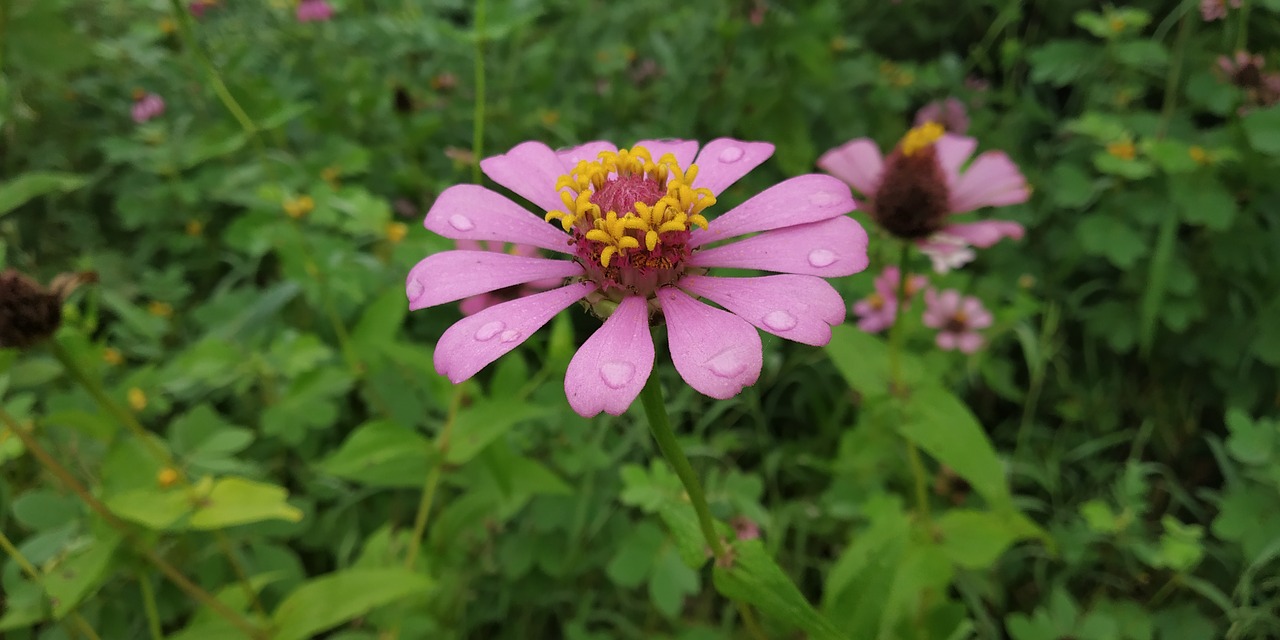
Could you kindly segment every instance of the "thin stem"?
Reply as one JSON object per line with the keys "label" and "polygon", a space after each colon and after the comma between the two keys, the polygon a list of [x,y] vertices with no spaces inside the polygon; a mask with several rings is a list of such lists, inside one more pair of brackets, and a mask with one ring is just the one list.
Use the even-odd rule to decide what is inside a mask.
{"label": "thin stem", "polygon": [[126,523],[113,514],[107,507],[91,495],[85,487],[64,467],[45,450],[32,434],[23,429],[11,415],[0,408],[0,420],[21,439],[25,447],[42,466],[56,477],[92,510],[133,543],[136,552],[152,564],[173,583],[188,595],[227,620],[252,638],[263,638],[264,634],[250,621],[194,583],[157,553]]}
{"label": "thin stem", "polygon": [[1246,51],[1247,45],[1248,27],[1249,23],[1248,19],[1252,2],[1249,0],[1243,0],[1238,15],[1238,27],[1236,49],[1238,51]]}
{"label": "thin stem", "polygon": [[1185,53],[1195,20],[1192,18],[1193,10],[1187,9],[1181,19],[1173,56],[1166,80],[1161,117],[1157,131],[1157,138],[1163,138],[1166,133],[1176,108],[1179,93],[1178,89]]}
{"label": "thin stem", "polygon": [[[43,577],[34,565],[27,559],[10,539],[0,529],[0,546],[31,579],[48,596],[48,592],[43,583]],[[101,640],[93,629],[79,613],[73,610],[70,613],[70,619],[80,633],[93,640]]]}
{"label": "thin stem", "polygon": [[474,67],[475,93],[475,99],[473,116],[472,171],[473,182],[478,183],[482,182],[482,175],[479,163],[483,152],[483,140],[486,100],[484,49],[484,38],[482,34],[486,21],[486,0],[476,0],[475,17],[473,27],[473,32],[475,40],[475,63]]}
{"label": "thin stem", "polygon": [[436,447],[440,459],[432,466],[424,483],[421,499],[415,517],[413,531],[405,562],[406,568],[412,569],[416,560],[442,472],[452,432],[464,393],[462,386],[457,386],[454,391],[443,428],[437,438]]}
{"label": "thin stem", "polygon": [[196,58],[197,62],[204,70],[215,92],[220,100],[251,138],[256,138],[259,130],[252,120],[230,92],[210,58],[195,38],[189,13],[179,0],[169,0],[174,14],[180,36],[186,46]]}
{"label": "thin stem", "polygon": [[143,601],[144,609],[147,619],[149,632],[153,640],[163,640],[163,634],[156,601],[154,589],[151,584],[148,576],[144,575],[139,575],[138,580]]}
{"label": "thin stem", "polygon": [[[907,302],[909,275],[908,271],[911,248],[909,243],[902,242],[898,263],[899,279],[897,292],[896,311],[890,331],[889,357],[890,367],[890,393],[898,400],[901,414],[902,405],[906,402],[907,390],[902,380],[901,364],[902,336],[904,328],[902,319],[905,315],[905,306]],[[927,474],[916,443],[911,439],[904,436],[907,447],[907,456],[913,479],[915,499],[918,513],[925,524],[931,523],[931,515],[927,492]]]}

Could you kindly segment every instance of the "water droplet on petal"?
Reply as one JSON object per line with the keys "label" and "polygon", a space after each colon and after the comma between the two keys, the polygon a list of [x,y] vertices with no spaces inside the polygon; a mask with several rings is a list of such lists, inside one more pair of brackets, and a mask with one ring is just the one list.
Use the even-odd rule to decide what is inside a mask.
{"label": "water droplet on petal", "polygon": [[789,312],[784,310],[776,310],[767,314],[762,320],[763,324],[770,329],[777,331],[786,331],[794,328],[798,323],[796,316]]}
{"label": "water droplet on petal", "polygon": [[749,350],[739,346],[734,346],[725,349],[708,359],[704,364],[715,375],[725,378],[732,378],[742,373],[747,367],[749,363]]}
{"label": "water droplet on petal", "polygon": [[515,330],[507,330],[502,332],[500,338],[501,342],[507,343],[515,341],[522,337],[522,332]]}
{"label": "water droplet on petal", "polygon": [[425,290],[425,287],[420,281],[414,280],[407,283],[406,290],[407,296],[411,301],[415,300],[423,294]]}
{"label": "water droplet on petal", "polygon": [[501,332],[506,326],[504,322],[500,321],[492,321],[485,324],[478,329],[475,334],[475,339],[479,341],[487,341],[493,338]]}
{"label": "water droplet on petal", "polygon": [[834,203],[836,199],[832,194],[820,191],[809,194],[808,199],[811,204],[820,207],[828,206]]}
{"label": "water droplet on petal", "polygon": [[472,230],[475,226],[472,220],[460,214],[453,214],[448,220],[449,224],[458,231],[464,232]]}
{"label": "water droplet on petal", "polygon": [[819,268],[831,265],[836,259],[836,255],[832,251],[824,249],[817,249],[810,252],[808,256],[808,263],[814,267]]}
{"label": "water droplet on petal", "polygon": [[744,154],[742,147],[730,146],[721,151],[718,156],[718,160],[723,163],[732,163],[736,162],[742,158]]}
{"label": "water droplet on petal", "polygon": [[635,375],[635,366],[629,362],[619,361],[614,361],[603,364],[599,371],[601,378],[607,386],[613,389],[619,389],[631,382]]}

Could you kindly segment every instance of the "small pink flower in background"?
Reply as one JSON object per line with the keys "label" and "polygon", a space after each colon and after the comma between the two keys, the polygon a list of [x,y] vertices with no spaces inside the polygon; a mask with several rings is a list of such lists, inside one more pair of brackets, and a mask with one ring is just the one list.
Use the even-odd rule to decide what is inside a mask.
{"label": "small pink flower in background", "polygon": [[736,540],[744,541],[758,539],[760,536],[760,528],[758,523],[745,516],[739,515],[731,519],[730,524],[734,528]]}
{"label": "small pink flower in background", "polygon": [[1227,14],[1229,4],[1231,8],[1240,8],[1242,5],[1242,0],[1201,0],[1200,6],[1200,10],[1203,20],[1207,22],[1225,18]]}
{"label": "small pink flower in background", "polygon": [[[563,283],[563,278],[550,278],[531,282],[519,286],[485,293],[463,299],[459,305],[461,312],[467,317],[497,304],[557,287]],[[471,240],[457,240],[456,245],[458,250],[481,251],[491,251],[526,257],[538,257],[539,253],[536,247],[521,244],[507,245],[501,242],[487,242]]]}
{"label": "small pink flower in background", "polygon": [[1030,190],[1018,168],[1002,151],[986,151],[969,162],[977,146],[976,139],[944,132],[940,124],[929,122],[908,132],[886,159],[873,141],[865,138],[853,140],[824,154],[817,162],[819,167],[851,185],[867,199],[862,206],[881,227],[896,237],[914,241],[932,258],[939,273],[966,263],[974,257],[970,247],[986,248],[1006,237],[1021,239],[1025,229],[1019,224],[1008,221],[989,220],[970,223],[948,224],[948,216],[989,206],[994,207],[1023,203],[1030,197]]}
{"label": "small pink flower in background", "polygon": [[922,318],[925,326],[940,330],[935,341],[942,350],[959,350],[965,353],[973,353],[983,346],[985,340],[977,331],[991,326],[993,318],[989,311],[985,309],[978,298],[963,296],[956,290],[947,290],[940,293],[931,289],[924,294],[926,309]]}
{"label": "small pink flower in background", "polygon": [[204,17],[206,11],[217,6],[218,4],[218,0],[194,0],[188,4],[189,11],[195,18],[200,19]]}
{"label": "small pink flower in background", "polygon": [[953,97],[949,97],[944,100],[931,102],[917,112],[914,122],[915,126],[921,126],[929,122],[935,122],[941,125],[946,132],[962,136],[967,130],[970,123],[964,104],[959,100]]}
{"label": "small pink flower in background", "polygon": [[[898,298],[901,281],[899,267],[890,265],[886,267],[874,281],[874,292],[853,305],[853,312],[859,316],[858,326],[861,330],[871,333],[876,333],[887,329],[893,325],[899,304]],[[915,293],[924,288],[928,281],[925,276],[911,275],[907,280],[906,302],[903,306],[908,306]]]}
{"label": "small pink flower in background", "polygon": [[135,91],[135,99],[131,109],[131,115],[133,120],[137,123],[141,124],[161,115],[165,109],[165,102],[159,95],[152,93],[147,93],[139,91]]}
{"label": "small pink flower in background", "polygon": [[[541,280],[561,279],[564,286],[498,304],[466,317],[446,330],[435,347],[435,370],[458,384],[519,345],[562,310],[581,301],[605,322],[574,354],[566,372],[565,391],[571,408],[587,418],[603,411],[618,416],[632,404],[652,372],[656,353],[650,333],[651,318],[666,323],[668,347],[677,372],[696,391],[718,399],[730,398],[757,380],[764,360],[758,329],[805,344],[824,345],[847,314],[843,299],[824,278],[850,275],[867,267],[867,234],[848,214],[855,205],[847,186],[830,176],[811,174],[785,180],[713,219],[703,215],[722,192],[772,155],[773,144],[720,138],[705,145],[686,140],[649,140],[621,150],[610,142],[598,141],[559,151],[532,141],[480,162],[485,175],[533,204],[538,216],[494,191],[475,185],[454,185],[440,194],[425,218],[425,228],[449,239],[525,244],[562,255],[560,259],[511,255],[488,251],[453,250],[428,256],[410,271],[405,286],[411,309],[416,310]],[[720,277],[705,274],[711,268],[762,270],[778,274],[756,277]],[[749,234],[756,235],[718,246],[709,245]]]}
{"label": "small pink flower in background", "polygon": [[1217,69],[1233,84],[1242,88],[1249,88],[1256,87],[1261,82],[1265,60],[1261,54],[1251,54],[1246,51],[1237,51],[1230,57],[1223,55],[1219,56],[1216,62]]}
{"label": "small pink flower in background", "polygon": [[296,17],[299,22],[326,21],[330,19],[334,13],[333,9],[326,0],[301,0],[296,9]]}

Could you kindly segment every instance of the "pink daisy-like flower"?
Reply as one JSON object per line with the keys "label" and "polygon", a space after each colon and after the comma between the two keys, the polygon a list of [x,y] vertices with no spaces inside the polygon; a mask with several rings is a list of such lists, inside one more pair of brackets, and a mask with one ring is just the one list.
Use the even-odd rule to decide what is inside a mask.
{"label": "pink daisy-like flower", "polygon": [[968,354],[976,352],[984,343],[984,339],[977,331],[991,326],[994,317],[983,306],[979,298],[963,296],[956,290],[947,290],[939,293],[931,289],[924,294],[926,309],[922,318],[925,326],[939,330],[936,340],[938,347],[944,350],[959,350]]}
{"label": "pink daisy-like flower", "polygon": [[[520,286],[485,293],[463,299],[458,306],[464,315],[472,315],[497,304],[557,287],[564,281],[561,277],[532,281]],[[538,257],[539,253],[536,247],[523,244],[508,245],[501,242],[487,242],[471,240],[457,240],[456,249],[474,251],[491,251],[526,257]]]}
{"label": "pink daisy-like flower", "polygon": [[[899,267],[891,265],[886,267],[874,281],[874,292],[853,305],[853,312],[860,317],[857,325],[860,329],[869,333],[877,333],[892,326],[896,317],[899,302],[898,298],[901,281]],[[906,303],[902,306],[907,306],[916,292],[924,288],[928,282],[926,276],[912,275],[907,280]]]}
{"label": "pink daisy-like flower", "polygon": [[1203,21],[1209,22],[1224,18],[1227,14],[1229,4],[1231,8],[1241,8],[1242,4],[1242,0],[1201,0],[1200,9]]}
{"label": "pink daisy-like flower", "polygon": [[968,129],[970,122],[964,104],[956,98],[950,97],[944,100],[931,102],[919,110],[915,117],[915,126],[920,126],[930,122],[936,122],[942,126],[946,132],[959,135],[963,135]]}
{"label": "pink daisy-like flower", "polygon": [[334,12],[333,8],[324,0],[301,0],[297,6],[295,11],[296,19],[300,22],[325,21],[329,20],[332,16]]}
{"label": "pink daisy-like flower", "polygon": [[970,246],[986,248],[1006,237],[1021,239],[1024,228],[1015,222],[992,220],[959,224],[947,224],[948,216],[988,206],[1005,206],[1024,202],[1029,198],[1030,190],[1018,168],[1002,151],[986,151],[964,166],[977,148],[976,139],[945,133],[940,124],[929,122],[910,130],[885,159],[874,142],[865,138],[853,140],[824,154],[817,163],[821,168],[851,185],[867,199],[863,206],[877,223],[895,236],[914,241],[933,259],[935,269],[942,272],[968,262],[973,256]]}
{"label": "pink daisy-like flower", "polygon": [[135,100],[131,108],[131,117],[137,123],[141,124],[161,115],[165,109],[165,102],[159,95],[152,93],[146,93],[135,90]]}
{"label": "pink daisy-like flower", "polygon": [[[562,278],[565,286],[499,304],[462,319],[444,332],[435,349],[435,369],[457,384],[519,345],[563,309],[581,301],[605,321],[570,360],[564,386],[571,407],[586,418],[604,411],[618,416],[632,404],[653,370],[655,351],[649,329],[651,317],[663,316],[669,349],[678,374],[694,389],[713,398],[728,399],[756,381],[762,368],[762,344],[756,328],[802,343],[822,346],[845,317],[844,300],[823,278],[849,275],[867,267],[867,234],[847,213],[856,206],[847,187],[832,177],[814,174],[795,177],[770,188],[712,220],[703,215],[719,194],[773,154],[774,145],[721,138],[700,147],[695,140],[644,140],[628,151],[602,140],[559,151],[530,141],[480,163],[487,176],[532,203],[555,226],[494,191],[475,185],[456,185],[442,192],[424,219],[426,228],[447,238],[526,244],[564,255],[565,259],[517,256],[485,251],[452,250],[428,256],[410,271],[405,285],[411,309],[416,310],[543,279]],[[771,271],[779,274],[757,277],[719,277],[706,274],[714,267]],[[712,244],[754,232],[752,237],[719,246]]]}

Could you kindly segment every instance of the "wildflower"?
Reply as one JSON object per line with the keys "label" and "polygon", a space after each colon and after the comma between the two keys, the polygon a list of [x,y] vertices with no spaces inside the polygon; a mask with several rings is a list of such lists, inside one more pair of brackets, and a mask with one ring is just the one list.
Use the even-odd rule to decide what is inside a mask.
{"label": "wildflower", "polygon": [[162,34],[169,35],[174,33],[177,29],[176,24],[172,18],[166,17],[160,20],[159,24],[159,28]]}
{"label": "wildflower", "polygon": [[933,260],[935,269],[941,272],[963,265],[974,257],[970,247],[986,248],[1006,237],[1020,239],[1025,232],[1021,225],[1008,221],[989,220],[970,223],[948,224],[948,216],[988,206],[996,207],[1026,202],[1031,192],[1018,168],[1002,151],[988,151],[980,154],[961,170],[976,148],[977,142],[972,138],[945,133],[941,125],[929,122],[908,132],[887,158],[883,158],[874,142],[865,138],[853,140],[824,154],[818,161],[818,166],[851,185],[868,200],[861,206],[889,233],[915,242]]}
{"label": "wildflower", "polygon": [[127,393],[127,399],[130,406],[135,411],[141,411],[145,409],[148,403],[146,394],[139,387],[131,387]]}
{"label": "wildflower", "polygon": [[[469,297],[461,301],[459,307],[463,314],[469,316],[500,303],[524,297],[557,287],[563,282],[563,278],[547,278],[549,279],[536,280],[517,287],[510,287]],[[490,251],[525,257],[540,257],[536,247],[524,244],[514,244],[507,248],[504,242],[485,242],[470,240],[457,240],[456,245],[459,250]]]}
{"label": "wildflower", "polygon": [[391,222],[387,224],[386,231],[387,240],[392,244],[398,244],[407,236],[408,229],[406,224],[399,222]]}
{"label": "wildflower", "polygon": [[926,306],[922,322],[928,327],[940,330],[935,341],[940,348],[946,350],[958,349],[965,353],[974,353],[984,344],[984,340],[977,330],[989,327],[993,321],[992,315],[983,306],[977,297],[962,297],[957,290],[946,290],[940,294],[930,288],[924,295]]}
{"label": "wildflower", "polygon": [[62,296],[46,289],[30,278],[11,268],[0,273],[0,348],[13,348],[24,349],[44,341],[56,331],[61,322]]}
{"label": "wildflower", "polygon": [[[874,281],[874,292],[853,306],[854,313],[859,317],[858,326],[861,330],[871,333],[876,333],[891,327],[896,317],[901,283],[900,272],[898,266],[887,266]],[[906,295],[904,307],[908,305],[915,293],[927,285],[927,277],[912,274],[907,280]]]}
{"label": "wildflower", "polygon": [[1219,56],[1216,62],[1217,69],[1233,84],[1244,89],[1255,89],[1261,84],[1265,62],[1264,56],[1257,54],[1251,54],[1246,51],[1237,51],[1230,57],[1223,55]]}
{"label": "wildflower", "polygon": [[[460,320],[446,331],[435,348],[435,369],[457,384],[524,341],[560,311],[580,301],[605,322],[572,357],[565,379],[566,394],[573,409],[587,418],[603,411],[619,416],[635,398],[653,370],[654,348],[649,332],[650,318],[661,316],[667,326],[669,348],[677,371],[692,388],[714,398],[729,398],[757,380],[762,366],[762,345],[755,327],[812,346],[828,343],[832,325],[843,322],[845,307],[838,293],[821,278],[849,275],[867,267],[866,233],[847,213],[855,206],[847,187],[829,176],[805,175],[778,184],[711,220],[703,214],[721,192],[773,154],[772,144],[718,138],[702,147],[690,140],[642,141],[628,151],[601,140],[558,152],[538,142],[525,142],[503,155],[485,159],[480,166],[491,179],[526,199],[559,225],[551,226],[499,194],[476,185],[455,185],[442,193],[424,219],[426,228],[450,239],[520,243],[569,256],[568,260],[521,256],[489,251],[455,250],[428,256],[412,269],[405,284],[411,309],[420,309],[545,279],[564,279],[564,286],[499,304]],[[781,275],[754,277],[713,277],[704,273],[714,267],[774,271]],[[758,232],[754,237],[709,249],[710,243]],[[719,310],[696,300],[700,296],[723,307]]]}
{"label": "wildflower", "polygon": [[159,301],[153,301],[148,304],[148,312],[152,315],[157,317],[166,318],[171,317],[173,313],[173,308],[171,304]]}
{"label": "wildflower", "polygon": [[176,484],[179,480],[180,476],[177,470],[171,467],[166,467],[157,472],[157,484],[162,488],[169,488]]}
{"label": "wildflower", "polygon": [[730,523],[735,532],[735,539],[741,541],[758,539],[760,536],[760,528],[758,523],[743,515],[739,515],[731,519]]}
{"label": "wildflower", "polygon": [[1242,5],[1242,0],[1201,0],[1200,9],[1203,21],[1209,22],[1224,18],[1228,12],[1228,3],[1231,8],[1240,8]]}
{"label": "wildflower", "polygon": [[134,102],[131,108],[131,114],[132,118],[135,122],[140,124],[148,121],[163,114],[165,107],[165,102],[159,95],[152,93],[147,93],[136,89],[134,97]]}
{"label": "wildflower", "polygon": [[1122,160],[1133,160],[1136,156],[1136,146],[1128,139],[1110,143],[1106,147],[1107,154]]}
{"label": "wildflower", "polygon": [[1204,166],[1212,163],[1212,158],[1208,152],[1202,147],[1198,145],[1192,145],[1188,150],[1188,154],[1195,163],[1199,165]]}
{"label": "wildflower", "polygon": [[327,21],[332,17],[334,10],[326,0],[301,0],[297,6],[295,13],[296,19],[300,22]]}
{"label": "wildflower", "polygon": [[283,209],[288,216],[296,220],[301,218],[314,210],[315,204],[313,199],[308,195],[304,195],[299,197],[286,200],[283,205]]}
{"label": "wildflower", "polygon": [[120,351],[114,348],[108,347],[103,352],[103,360],[109,365],[114,366],[118,366],[123,363],[124,359]]}
{"label": "wildflower", "polygon": [[959,100],[953,97],[949,97],[944,100],[931,102],[917,112],[915,119],[915,126],[921,126],[929,122],[935,122],[942,126],[946,132],[962,136],[968,128],[970,123],[964,104]]}
{"label": "wildflower", "polygon": [[323,169],[320,174],[321,178],[332,187],[337,187],[338,180],[341,175],[341,168],[334,166],[330,166]]}
{"label": "wildflower", "polygon": [[219,4],[218,0],[194,0],[188,4],[189,11],[195,18],[200,19],[202,18],[207,10],[215,7]]}
{"label": "wildflower", "polygon": [[194,237],[198,237],[202,235],[204,228],[204,224],[199,220],[193,220],[188,221],[185,226],[185,233],[189,236]]}

